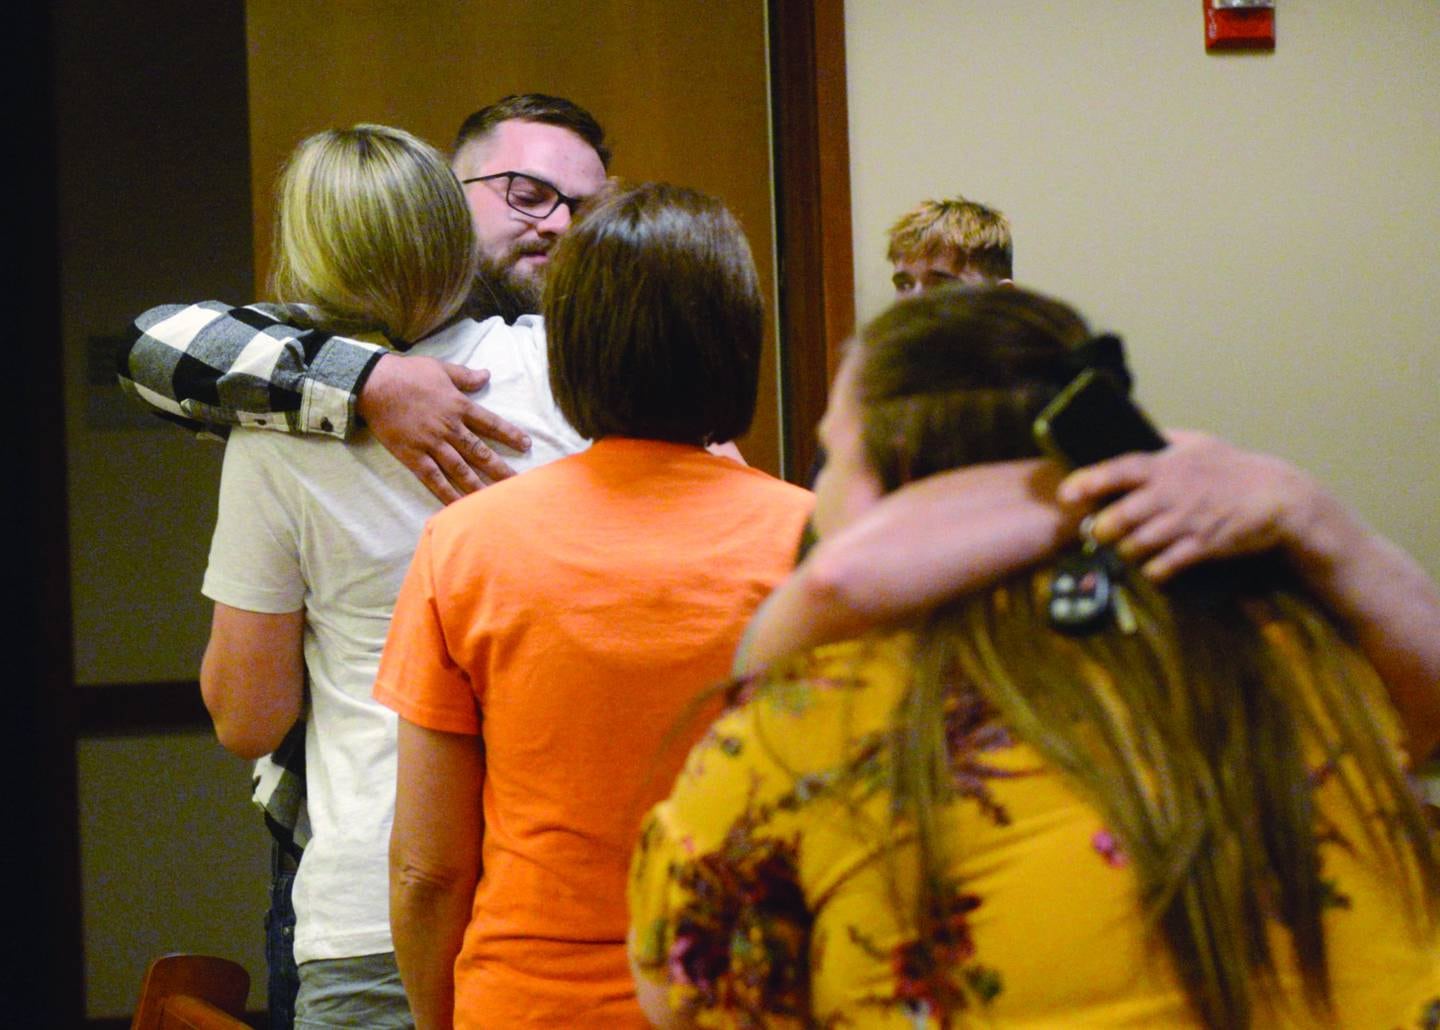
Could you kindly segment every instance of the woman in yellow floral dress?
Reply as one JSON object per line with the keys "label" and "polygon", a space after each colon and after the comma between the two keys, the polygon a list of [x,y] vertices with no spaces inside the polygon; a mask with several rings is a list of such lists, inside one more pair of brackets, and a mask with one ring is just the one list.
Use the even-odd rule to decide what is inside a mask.
{"label": "woman in yellow floral dress", "polygon": [[[1440,876],[1430,833],[1404,779],[1405,746],[1427,754],[1437,734],[1402,691],[1398,720],[1373,669],[1350,647],[1280,562],[1256,559],[1179,576],[1161,591],[1112,564],[1124,612],[1090,634],[1059,633],[1047,618],[1055,569],[1033,570],[943,607],[908,627],[826,647],[776,664],[697,745],[671,796],[647,819],[631,872],[632,960],[653,1019],[681,1026],[1251,1026],[1440,1027],[1440,954],[1435,935]],[[1020,290],[936,293],[895,307],[871,324],[844,360],[820,434],[830,458],[817,490],[816,524],[823,540],[903,483],[953,467],[1034,456],[1029,427],[1041,407],[1098,354],[1082,321],[1063,304]]]}

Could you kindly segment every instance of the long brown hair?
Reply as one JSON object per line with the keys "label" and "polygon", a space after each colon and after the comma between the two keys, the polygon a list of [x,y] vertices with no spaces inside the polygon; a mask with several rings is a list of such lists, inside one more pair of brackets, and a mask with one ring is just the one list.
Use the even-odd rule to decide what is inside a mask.
{"label": "long brown hair", "polygon": [[[1378,677],[1276,562],[1259,560],[1181,578],[1162,592],[1131,576],[1126,583],[1137,625],[1133,634],[1111,628],[1080,639],[1061,635],[1046,625],[1047,574],[1033,571],[934,611],[919,628],[911,677],[891,730],[897,840],[914,832],[922,868],[913,917],[921,934],[931,933],[949,867],[936,814],[953,795],[942,716],[958,692],[983,700],[1010,729],[1080,787],[1118,837],[1138,878],[1141,901],[1198,1018],[1212,1027],[1248,1027],[1276,968],[1267,928],[1277,919],[1288,935],[1310,1004],[1323,1013],[1331,1000],[1321,913],[1335,899],[1321,876],[1311,768],[1317,756],[1367,831],[1367,844],[1427,928],[1434,926],[1440,883],[1431,837],[1375,713],[1385,708]],[[1038,411],[1075,375],[1075,353],[1090,333],[1068,306],[1021,289],[937,290],[889,309],[862,331],[855,385],[867,458],[886,490],[948,467],[1036,455],[1030,427]]]}

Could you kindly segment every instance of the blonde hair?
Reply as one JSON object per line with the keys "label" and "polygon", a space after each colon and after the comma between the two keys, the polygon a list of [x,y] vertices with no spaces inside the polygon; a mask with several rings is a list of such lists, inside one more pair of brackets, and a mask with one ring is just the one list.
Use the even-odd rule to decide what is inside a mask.
{"label": "blonde hair", "polygon": [[305,139],[290,156],[277,187],[276,250],[270,289],[278,302],[312,305],[311,321],[333,331],[379,331],[396,343],[416,342],[442,325],[462,307],[471,286],[478,250],[471,217],[459,183],[439,151],[401,129],[363,123],[349,129],[328,130]]}
{"label": "blonde hair", "polygon": [[1010,222],[1004,214],[988,206],[959,197],[939,201],[926,200],[905,213],[889,230],[887,259],[892,263],[915,258],[930,260],[950,256],[963,268],[972,268],[993,280],[1013,278],[1013,242]]}

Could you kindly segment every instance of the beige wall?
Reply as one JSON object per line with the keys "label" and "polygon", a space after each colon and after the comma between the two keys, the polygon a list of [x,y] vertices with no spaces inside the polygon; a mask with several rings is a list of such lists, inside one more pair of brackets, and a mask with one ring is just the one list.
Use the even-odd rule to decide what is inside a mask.
{"label": "beige wall", "polygon": [[1430,0],[1395,0],[1382,4],[1279,2],[1275,53],[1217,56],[1204,52],[1201,6],[1191,0],[939,2],[847,0],[846,17],[858,309],[862,318],[874,315],[889,299],[884,230],[898,213],[920,198],[961,193],[1005,210],[1015,226],[1017,279],[1075,302],[1097,325],[1122,332],[1130,348],[1143,401],[1167,424],[1212,428],[1244,444],[1276,451],[1309,467],[1440,576],[1440,83],[1440,5]]}

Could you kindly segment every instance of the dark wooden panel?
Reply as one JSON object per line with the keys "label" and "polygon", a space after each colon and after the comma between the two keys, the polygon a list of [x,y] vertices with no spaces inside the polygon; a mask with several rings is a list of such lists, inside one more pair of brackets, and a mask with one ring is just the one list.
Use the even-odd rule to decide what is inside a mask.
{"label": "dark wooden panel", "polygon": [[83,686],[74,689],[73,722],[76,737],[130,736],[186,730],[211,729],[211,722],[202,702],[198,680]]}
{"label": "dark wooden panel", "polygon": [[783,343],[782,399],[786,430],[786,475],[791,481],[804,483],[815,458],[814,430],[823,411],[838,348],[854,329],[854,295],[844,38],[843,0],[771,0],[771,53],[778,254],[780,273],[780,332]]}
{"label": "dark wooden panel", "polygon": [[8,655],[12,677],[7,709],[16,779],[7,814],[17,846],[11,869],[25,869],[22,878],[12,880],[19,908],[12,918],[11,984],[4,1003],[4,1023],[16,1026],[75,1026],[83,1015],[83,973],[75,758],[68,711],[72,666],[63,404],[58,232],[57,143],[54,121],[55,30],[50,5],[23,4],[7,12],[5,68],[15,134],[24,158],[9,163],[13,182],[6,218],[19,220],[8,235],[16,260],[6,269],[13,282],[12,317],[19,316],[6,357],[15,389],[6,411],[6,436],[17,481],[13,485],[10,568],[20,573],[10,586],[12,647]]}

